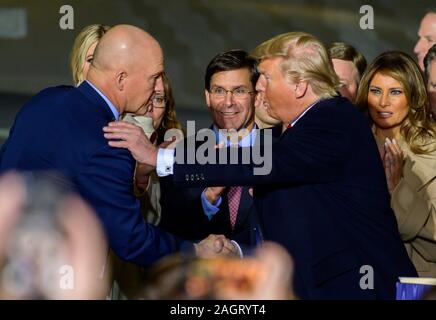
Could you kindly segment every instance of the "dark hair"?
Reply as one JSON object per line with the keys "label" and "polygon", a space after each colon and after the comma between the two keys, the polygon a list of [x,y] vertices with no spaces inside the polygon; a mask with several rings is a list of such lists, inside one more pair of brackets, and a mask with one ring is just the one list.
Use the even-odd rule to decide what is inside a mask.
{"label": "dark hair", "polygon": [[334,42],[328,46],[328,50],[330,59],[338,59],[347,61],[351,61],[355,66],[359,73],[359,77],[361,78],[367,66],[367,62],[364,56],[356,49],[352,46],[346,43],[342,42]]}
{"label": "dark hair", "polygon": [[254,57],[250,56],[248,52],[241,50],[236,49],[221,53],[217,55],[211,60],[206,69],[205,78],[205,89],[208,90],[210,89],[210,80],[214,74],[223,71],[228,71],[246,68],[250,71],[250,80],[254,89],[259,76],[257,69],[257,61]]}
{"label": "dark hair", "polygon": [[429,71],[431,62],[436,59],[436,44],[434,44],[428,51],[424,59],[424,70],[427,81],[428,81],[429,77]]}

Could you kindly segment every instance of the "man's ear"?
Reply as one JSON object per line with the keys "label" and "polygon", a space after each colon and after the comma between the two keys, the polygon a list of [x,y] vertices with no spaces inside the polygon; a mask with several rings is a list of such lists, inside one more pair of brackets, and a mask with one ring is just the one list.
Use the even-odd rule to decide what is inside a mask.
{"label": "man's ear", "polygon": [[296,98],[300,98],[304,97],[308,88],[308,84],[307,81],[300,81],[295,84],[295,90]]}
{"label": "man's ear", "polygon": [[206,88],[205,93],[205,97],[206,103],[209,108],[211,107],[210,98],[210,93]]}
{"label": "man's ear", "polygon": [[118,90],[123,91],[124,89],[125,81],[127,77],[127,73],[124,71],[119,71],[116,75],[116,83]]}

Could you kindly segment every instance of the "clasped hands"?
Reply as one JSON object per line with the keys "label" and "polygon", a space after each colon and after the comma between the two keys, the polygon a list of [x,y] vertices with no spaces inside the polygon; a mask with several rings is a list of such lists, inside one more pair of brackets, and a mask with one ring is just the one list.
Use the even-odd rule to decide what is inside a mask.
{"label": "clasped hands", "polygon": [[229,256],[240,257],[239,249],[237,247],[231,240],[227,239],[224,235],[220,235],[210,234],[209,236],[198,243],[194,244],[196,253],[198,257],[205,258],[212,258],[220,256]]}

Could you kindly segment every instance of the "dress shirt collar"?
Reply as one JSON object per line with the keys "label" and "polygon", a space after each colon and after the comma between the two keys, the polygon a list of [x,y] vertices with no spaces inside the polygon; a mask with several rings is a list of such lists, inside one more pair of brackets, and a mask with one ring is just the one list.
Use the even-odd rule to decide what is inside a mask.
{"label": "dress shirt collar", "polygon": [[306,109],[303,113],[299,115],[297,119],[296,119],[292,122],[291,123],[291,127],[293,127],[305,114],[319,102],[322,100],[320,99],[317,100],[311,105],[307,108]]}
{"label": "dress shirt collar", "polygon": [[88,80],[84,80],[105,100],[105,101],[111,110],[116,120],[119,120],[119,113],[117,109],[109,99],[98,89],[89,81]]}

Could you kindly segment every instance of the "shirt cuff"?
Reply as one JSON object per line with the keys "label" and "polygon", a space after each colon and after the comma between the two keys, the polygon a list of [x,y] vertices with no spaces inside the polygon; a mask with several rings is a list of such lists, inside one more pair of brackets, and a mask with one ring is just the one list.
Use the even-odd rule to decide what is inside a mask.
{"label": "shirt cuff", "polygon": [[208,217],[209,221],[212,219],[215,214],[219,211],[219,207],[222,201],[221,197],[219,197],[215,205],[211,204],[207,199],[205,195],[205,191],[203,191],[201,195],[201,201],[203,210],[205,215]]}
{"label": "shirt cuff", "polygon": [[173,174],[174,158],[174,154],[175,150],[173,149],[169,149],[159,148],[157,158],[156,171],[158,176],[160,177],[164,177]]}
{"label": "shirt cuff", "polygon": [[231,242],[238,250],[240,257],[241,258],[245,257],[244,256],[241,248],[237,242],[233,240],[231,240]]}

